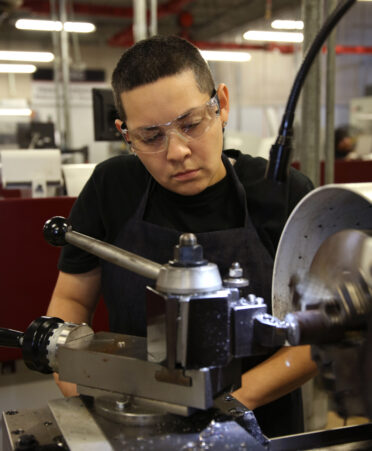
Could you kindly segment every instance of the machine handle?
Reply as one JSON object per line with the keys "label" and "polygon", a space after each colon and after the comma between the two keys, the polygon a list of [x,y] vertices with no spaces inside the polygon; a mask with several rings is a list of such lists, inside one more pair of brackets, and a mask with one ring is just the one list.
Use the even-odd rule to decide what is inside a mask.
{"label": "machine handle", "polygon": [[78,247],[109,262],[134,272],[150,279],[157,280],[162,265],[137,255],[101,241],[87,236],[72,230],[72,227],[66,218],[57,216],[46,221],[43,232],[47,242],[55,246],[63,246],[69,243]]}
{"label": "machine handle", "polygon": [[22,347],[22,345],[24,333],[19,331],[14,330],[0,327],[0,346],[13,348]]}

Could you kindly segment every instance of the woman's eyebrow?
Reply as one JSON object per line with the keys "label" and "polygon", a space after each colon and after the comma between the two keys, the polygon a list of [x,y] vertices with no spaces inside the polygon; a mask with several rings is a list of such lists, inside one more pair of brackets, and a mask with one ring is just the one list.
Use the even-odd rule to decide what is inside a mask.
{"label": "woman's eyebrow", "polygon": [[183,113],[174,120],[179,120],[184,118],[191,114],[194,110],[198,108],[199,107],[194,107],[196,108],[192,108]]}
{"label": "woman's eyebrow", "polygon": [[160,126],[165,124],[156,124],[158,125],[153,125],[141,127],[139,128],[146,131],[150,131],[155,130],[160,128],[158,127],[162,127]]}
{"label": "woman's eyebrow", "polygon": [[195,107],[190,109],[178,116],[174,119],[166,123],[160,124],[156,124],[147,126],[139,127],[139,129],[147,131],[149,131],[157,129],[163,126],[165,126],[175,121],[177,121],[185,118],[189,115],[196,109],[199,107]]}

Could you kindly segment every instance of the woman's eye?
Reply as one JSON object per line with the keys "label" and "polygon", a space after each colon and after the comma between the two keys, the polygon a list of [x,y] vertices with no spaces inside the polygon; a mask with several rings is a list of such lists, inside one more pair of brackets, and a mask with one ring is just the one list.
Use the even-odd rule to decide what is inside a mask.
{"label": "woman's eye", "polygon": [[195,129],[199,125],[201,121],[200,120],[195,122],[182,124],[182,129],[183,131],[187,131]]}
{"label": "woman's eye", "polygon": [[145,137],[142,137],[141,139],[143,143],[148,144],[154,143],[160,141],[163,137],[163,135],[159,133],[159,134],[154,135]]}

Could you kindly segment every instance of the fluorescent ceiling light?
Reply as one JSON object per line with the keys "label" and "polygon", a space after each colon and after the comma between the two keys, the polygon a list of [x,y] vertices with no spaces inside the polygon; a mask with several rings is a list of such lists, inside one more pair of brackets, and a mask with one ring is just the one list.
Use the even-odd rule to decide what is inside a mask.
{"label": "fluorescent ceiling light", "polygon": [[42,20],[26,19],[18,19],[15,25],[17,29],[27,30],[44,31],[60,31],[63,29],[68,32],[74,32],[87,33],[95,31],[96,28],[94,24],[86,22],[65,22],[64,25],[59,21]]}
{"label": "fluorescent ceiling light", "polygon": [[258,41],[281,42],[290,42],[299,43],[303,41],[303,33],[291,32],[264,31],[254,30],[249,30],[243,34],[244,39],[252,41]]}
{"label": "fluorescent ceiling light", "polygon": [[27,30],[44,31],[62,31],[62,23],[58,21],[43,20],[25,19],[20,19],[16,21],[15,25],[17,29]]}
{"label": "fluorescent ceiling light", "polygon": [[89,33],[95,31],[96,28],[94,24],[86,22],[65,22],[64,25],[64,30],[68,32],[72,32]]}
{"label": "fluorescent ceiling light", "polygon": [[298,30],[302,30],[304,27],[304,22],[300,20],[275,20],[271,23],[271,27],[275,29]]}
{"label": "fluorescent ceiling light", "polygon": [[31,116],[32,112],[32,110],[28,108],[1,108],[0,106],[0,116]]}
{"label": "fluorescent ceiling light", "polygon": [[241,62],[246,62],[251,60],[251,54],[247,52],[233,51],[223,51],[205,50],[201,50],[201,55],[202,53],[203,58],[209,61],[218,61]]}
{"label": "fluorescent ceiling light", "polygon": [[0,60],[15,61],[41,62],[48,62],[53,61],[54,57],[53,53],[49,52],[43,52],[21,51],[0,51]]}
{"label": "fluorescent ceiling light", "polygon": [[36,67],[35,65],[27,64],[0,64],[0,73],[32,73],[36,71]]}

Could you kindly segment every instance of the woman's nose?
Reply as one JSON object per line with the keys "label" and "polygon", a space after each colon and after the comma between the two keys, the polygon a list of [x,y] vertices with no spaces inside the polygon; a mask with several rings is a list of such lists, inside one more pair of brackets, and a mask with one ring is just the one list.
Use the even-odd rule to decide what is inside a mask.
{"label": "woman's nose", "polygon": [[173,130],[168,133],[167,160],[182,160],[187,156],[191,154],[191,150],[189,146],[189,139],[177,131]]}

